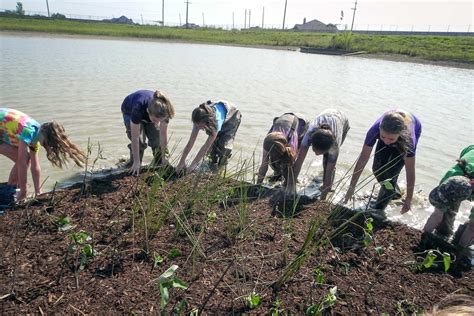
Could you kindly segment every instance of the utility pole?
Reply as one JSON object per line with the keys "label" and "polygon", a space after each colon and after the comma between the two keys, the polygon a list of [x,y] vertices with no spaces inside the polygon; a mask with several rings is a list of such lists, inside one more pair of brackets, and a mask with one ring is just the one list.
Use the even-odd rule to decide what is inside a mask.
{"label": "utility pole", "polygon": [[232,29],[234,29],[235,23],[234,25],[235,19],[234,12],[232,12]]}
{"label": "utility pole", "polygon": [[179,26],[183,25],[182,24],[181,19],[181,15],[179,12]]}
{"label": "utility pole", "polygon": [[46,0],[47,9],[48,17],[50,17],[50,13],[48,0]]}
{"label": "utility pole", "polygon": [[262,30],[264,27],[264,20],[265,12],[265,8],[263,5],[262,18]]}
{"label": "utility pole", "polygon": [[203,26],[204,27],[205,27],[205,23],[204,12],[202,12]]}
{"label": "utility pole", "polygon": [[188,12],[189,2],[190,4],[189,0],[187,0],[186,2],[185,0],[186,6],[186,23],[185,27],[188,28],[189,28],[188,21]]}
{"label": "utility pole", "polygon": [[143,26],[144,24],[143,19],[143,15],[141,13],[141,20]]}
{"label": "utility pole", "polygon": [[355,17],[356,12],[357,8],[357,0],[355,2],[354,8],[352,8],[353,12],[353,15],[351,27],[351,33],[353,30],[353,28]]}
{"label": "utility pole", "polygon": [[164,17],[164,1],[166,0],[162,0],[162,26],[166,25],[165,24]]}
{"label": "utility pole", "polygon": [[246,28],[247,20],[247,9],[245,9],[245,13],[244,26],[244,30]]}
{"label": "utility pole", "polygon": [[251,25],[251,9],[249,9],[249,22],[248,26],[250,29]]}
{"label": "utility pole", "polygon": [[285,20],[286,16],[287,4],[287,0],[285,0],[284,15],[283,19],[283,23],[282,30],[286,29],[285,28]]}

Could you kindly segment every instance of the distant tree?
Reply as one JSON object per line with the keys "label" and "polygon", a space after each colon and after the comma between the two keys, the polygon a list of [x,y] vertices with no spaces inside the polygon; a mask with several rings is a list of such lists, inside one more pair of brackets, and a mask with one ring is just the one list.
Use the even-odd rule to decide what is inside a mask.
{"label": "distant tree", "polygon": [[16,4],[16,8],[15,13],[18,15],[24,15],[25,13],[24,8],[23,10],[23,5],[22,3],[18,1]]}

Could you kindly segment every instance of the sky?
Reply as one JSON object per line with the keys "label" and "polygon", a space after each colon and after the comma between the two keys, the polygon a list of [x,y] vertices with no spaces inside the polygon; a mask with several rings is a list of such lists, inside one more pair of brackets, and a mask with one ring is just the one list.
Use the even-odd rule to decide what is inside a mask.
{"label": "sky", "polygon": [[[412,26],[416,29],[422,29],[430,26],[444,29],[450,27],[467,31],[470,24],[473,24],[473,0],[447,0],[439,1],[417,0],[358,0],[355,21],[356,28],[362,29],[371,28],[393,29],[398,26],[406,28]],[[245,21],[245,10],[250,11],[250,21],[252,26],[261,25],[264,7],[264,22],[267,27],[273,25],[278,28],[282,26],[285,0],[190,0],[189,9],[189,22],[202,25],[204,16],[204,24],[209,25],[232,25],[233,17],[235,25],[243,25]],[[48,0],[51,13],[56,13],[106,17],[117,17],[124,15],[139,23],[142,18],[146,21],[156,21],[162,19],[162,0],[138,0],[132,1],[114,0]],[[286,26],[291,28],[295,23],[302,23],[304,17],[308,20],[317,19],[325,23],[342,24],[350,24],[352,20],[354,1],[322,0],[287,0]],[[164,0],[165,5],[164,18],[166,24],[178,24],[185,22],[186,8],[185,0]],[[46,0],[22,0],[23,6],[26,11],[33,11],[46,12]],[[14,10],[17,0],[1,0],[0,8]],[[341,21],[341,10],[345,15]],[[474,24],[469,31],[474,30]]]}

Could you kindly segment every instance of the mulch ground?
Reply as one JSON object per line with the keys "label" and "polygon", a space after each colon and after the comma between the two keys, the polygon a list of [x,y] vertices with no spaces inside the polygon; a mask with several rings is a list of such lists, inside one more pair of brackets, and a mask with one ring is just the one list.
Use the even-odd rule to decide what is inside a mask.
{"label": "mulch ground", "polygon": [[[326,203],[316,202],[305,206],[299,215],[290,219],[274,217],[268,199],[229,204],[221,202],[239,183],[217,179],[211,175],[198,175],[190,175],[175,181],[166,182],[156,181],[149,187],[143,177],[115,176],[43,195],[35,202],[9,212],[0,218],[0,314],[50,313],[69,314],[101,314],[110,313],[159,314],[160,308],[159,276],[172,265],[178,265],[175,275],[187,284],[187,289],[170,288],[166,314],[181,306],[182,313],[198,309],[205,314],[267,313],[277,310],[281,313],[304,314],[308,307],[322,302],[332,288],[337,286],[336,301],[326,312],[345,315],[362,314],[408,314],[430,310],[450,293],[474,294],[474,271],[443,272],[438,269],[421,272],[416,268],[421,232],[401,224],[389,224],[374,231],[373,240],[368,246],[363,246],[361,236],[345,232],[329,242],[322,239],[331,230],[325,221],[332,207]],[[75,248],[71,235],[85,231],[91,237]],[[309,238],[305,251],[301,251],[311,223],[318,223],[314,238]],[[85,244],[92,246],[94,255],[81,263],[82,249]],[[260,298],[260,304],[251,309],[247,299],[252,294]],[[296,269],[291,270],[299,253],[304,257]],[[321,285],[316,281],[315,274],[319,270],[324,279]],[[66,225],[59,220],[67,216],[70,220]]]}

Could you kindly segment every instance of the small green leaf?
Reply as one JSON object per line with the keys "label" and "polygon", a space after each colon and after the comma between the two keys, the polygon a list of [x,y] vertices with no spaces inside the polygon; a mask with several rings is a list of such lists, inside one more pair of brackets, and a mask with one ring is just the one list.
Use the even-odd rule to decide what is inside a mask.
{"label": "small green leaf", "polygon": [[261,303],[261,299],[259,295],[255,293],[251,293],[246,299],[247,303],[247,306],[251,309],[253,309],[257,307]]}
{"label": "small green leaf", "polygon": [[169,253],[168,252],[168,257],[169,259],[173,259],[181,256],[181,254],[180,250],[176,249],[171,249]]}
{"label": "small green leaf", "polygon": [[372,235],[366,232],[364,234],[364,238],[363,242],[366,247],[372,243],[373,239]]}
{"label": "small green leaf", "polygon": [[316,284],[323,284],[325,282],[324,273],[318,268],[313,271],[313,274]]}
{"label": "small green leaf", "polygon": [[373,218],[367,218],[365,222],[366,226],[366,230],[370,233],[374,232],[373,231]]}
{"label": "small green leaf", "polygon": [[154,267],[156,267],[161,264],[164,260],[164,258],[159,254],[155,252],[154,253]]}
{"label": "small green leaf", "polygon": [[422,263],[423,266],[428,269],[429,268],[433,265],[434,261],[436,258],[437,257],[431,249],[427,254],[425,258]]}
{"label": "small green leaf", "polygon": [[450,254],[445,252],[446,253],[442,253],[444,267],[444,271],[446,272],[448,271],[450,267],[452,262]]}
{"label": "small green leaf", "polygon": [[171,267],[167,269],[164,273],[160,275],[159,280],[166,280],[171,277],[172,277],[174,273],[178,268],[178,266],[176,265],[172,265]]}
{"label": "small green leaf", "polygon": [[160,291],[160,304],[161,310],[165,310],[164,309],[167,305],[169,302],[169,292],[167,287],[162,286],[162,284],[161,283],[159,287]]}
{"label": "small green leaf", "polygon": [[386,188],[384,189],[392,191],[394,190],[394,186],[393,185],[390,181],[391,180],[384,180],[386,181],[382,182],[382,185]]}
{"label": "small green leaf", "polygon": [[384,252],[384,248],[380,246],[378,246],[374,248],[375,252],[379,255],[382,255]]}
{"label": "small green leaf", "polygon": [[83,248],[83,253],[88,257],[92,257],[93,255],[93,249],[91,245],[90,244],[86,244]]}
{"label": "small green leaf", "polygon": [[210,212],[209,214],[208,212],[207,218],[207,222],[210,223],[214,222],[217,218],[217,213],[215,212]]}
{"label": "small green leaf", "polygon": [[188,287],[186,283],[180,279],[176,277],[175,276],[172,280],[172,287],[175,288],[187,289],[187,287]]}
{"label": "small green leaf", "polygon": [[306,312],[305,314],[309,316],[316,315],[320,314],[320,304],[314,304],[307,308]]}

